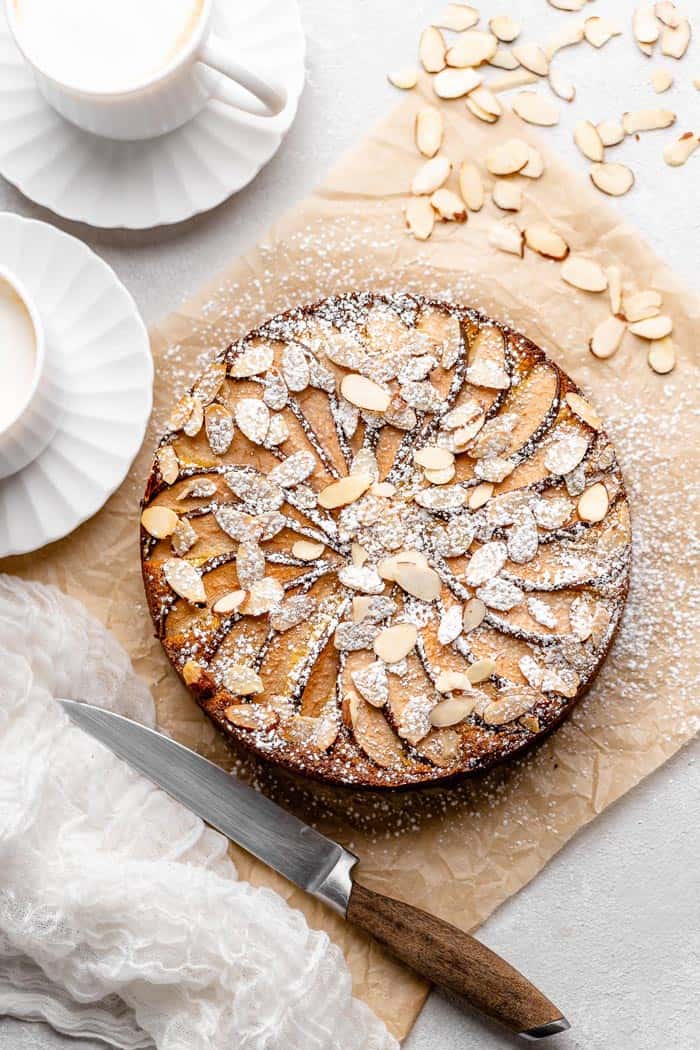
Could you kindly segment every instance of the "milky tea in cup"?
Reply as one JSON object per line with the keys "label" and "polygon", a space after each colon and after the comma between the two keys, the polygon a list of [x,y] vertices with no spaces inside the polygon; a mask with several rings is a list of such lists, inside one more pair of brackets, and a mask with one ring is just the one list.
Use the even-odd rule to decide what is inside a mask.
{"label": "milky tea in cup", "polygon": [[187,46],[198,27],[205,5],[204,0],[9,0],[13,7],[16,30],[23,49],[34,65],[53,80],[79,91],[110,94],[130,91],[149,82],[167,69]]}

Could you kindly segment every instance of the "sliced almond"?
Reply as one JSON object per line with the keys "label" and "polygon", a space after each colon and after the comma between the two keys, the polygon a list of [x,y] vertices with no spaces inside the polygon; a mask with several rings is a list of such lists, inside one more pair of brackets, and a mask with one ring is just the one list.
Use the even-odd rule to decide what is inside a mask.
{"label": "sliced almond", "polygon": [[448,100],[462,97],[480,85],[483,78],[471,68],[463,69],[445,69],[433,78],[433,88],[436,95],[440,98]]}
{"label": "sliced almond", "polygon": [[205,408],[205,432],[210,449],[216,456],[224,455],[228,450],[232,442],[234,434],[234,426],[232,414],[224,405],[213,403]]}
{"label": "sliced almond", "polygon": [[668,90],[673,85],[673,76],[667,69],[658,69],[653,71],[651,79],[652,87],[656,93],[662,93]]}
{"label": "sliced almond", "polygon": [[669,110],[658,108],[656,109],[647,109],[623,113],[622,122],[626,134],[634,134],[638,132],[666,128],[676,122],[676,114]]}
{"label": "sliced almond", "polygon": [[537,149],[529,145],[529,156],[528,163],[522,168],[518,174],[533,179],[537,179],[541,177],[544,172],[544,162],[542,156]]}
{"label": "sliced almond", "polygon": [[167,485],[171,485],[175,483],[179,476],[179,461],[173,446],[169,445],[164,445],[157,452],[156,457],[158,468],[162,479]]}
{"label": "sliced almond", "polygon": [[502,210],[515,212],[520,210],[522,206],[522,190],[515,183],[501,179],[494,184],[492,195],[493,202]]}
{"label": "sliced almond", "polygon": [[[544,50],[550,61],[557,52],[567,47],[576,45],[582,42],[584,38],[583,24],[570,22],[564,26],[550,42],[546,46]],[[576,10],[584,6],[583,2]]]}
{"label": "sliced almond", "polygon": [[584,291],[595,292],[603,292],[607,287],[607,277],[601,266],[594,261],[581,256],[569,256],[563,264],[561,270],[561,278],[572,286]]}
{"label": "sliced almond", "polygon": [[635,37],[645,54],[650,53],[642,45],[650,45],[656,42],[661,32],[661,26],[655,15],[653,6],[648,4],[643,4],[636,8],[633,15],[633,32]]}
{"label": "sliced almond", "polygon": [[663,30],[661,42],[661,51],[664,55],[675,59],[679,59],[683,57],[689,45],[691,33],[690,30],[690,25],[687,19],[682,19],[679,23],[677,27],[667,27]]}
{"label": "sliced almond", "polygon": [[261,731],[271,730],[278,723],[279,717],[275,711],[261,704],[253,703],[244,703],[228,706],[223,712],[226,719],[239,728]]}
{"label": "sliced almond", "polygon": [[235,378],[244,378],[265,373],[274,361],[274,352],[273,347],[265,343],[247,346],[235,356],[230,368],[230,375]]}
{"label": "sliced almond", "polygon": [[461,195],[470,211],[477,212],[482,208],[484,201],[484,190],[480,172],[476,165],[468,161],[463,161],[459,171],[459,185]]}
{"label": "sliced almond", "polygon": [[425,470],[424,475],[425,479],[432,485],[444,485],[449,483],[454,479],[456,472],[455,465],[450,465],[449,467],[433,470]]}
{"label": "sliced almond", "polygon": [[478,100],[473,97],[474,91],[466,97],[465,102],[466,108],[476,117],[483,122],[491,124],[496,123],[500,116],[486,110],[479,104]]}
{"label": "sliced almond", "polygon": [[162,539],[172,535],[176,528],[180,520],[178,515],[172,510],[166,507],[158,506],[152,506],[145,509],[141,516],[141,524],[148,533],[155,538]]}
{"label": "sliced almond", "polygon": [[401,623],[384,629],[379,633],[374,641],[374,650],[377,656],[386,663],[393,664],[405,658],[414,648],[418,638],[418,632],[416,626],[411,623]]}
{"label": "sliced almond", "polygon": [[654,7],[654,12],[657,18],[665,25],[674,28],[680,24],[681,16],[674,3],[669,0],[661,0],[661,2],[657,2]]}
{"label": "sliced almond", "polygon": [[454,45],[446,51],[446,60],[448,65],[455,68],[475,67],[486,62],[494,55],[498,47],[498,38],[492,33],[487,33],[474,30],[470,30],[461,34]]}
{"label": "sliced almond", "polygon": [[693,79],[692,83],[696,90],[700,91],[700,77],[698,77]]}
{"label": "sliced almond", "polygon": [[632,323],[650,318],[659,314],[662,302],[661,294],[653,290],[648,290],[624,296],[624,314],[627,321]]}
{"label": "sliced almond", "polygon": [[493,67],[509,71],[517,69],[519,65],[517,60],[510,50],[499,48],[489,60],[489,64]]}
{"label": "sliced almond", "polygon": [[469,633],[477,628],[482,622],[486,614],[486,604],[479,598],[472,598],[467,601],[464,607],[463,618],[463,629],[465,633]]}
{"label": "sliced almond", "polygon": [[444,132],[444,125],[441,112],[433,106],[420,108],[416,116],[415,127],[415,137],[416,145],[420,153],[429,158],[434,157],[439,151],[442,143]]}
{"label": "sliced almond", "polygon": [[601,359],[609,358],[618,350],[626,329],[626,323],[615,316],[611,316],[600,323],[595,329],[589,344],[590,351],[595,356]]}
{"label": "sliced almond", "polygon": [[351,558],[353,565],[360,567],[366,564],[369,557],[368,552],[361,545],[354,541],[351,545]]}
{"label": "sliced almond", "polygon": [[590,427],[595,430],[599,430],[602,426],[602,420],[589,403],[580,395],[572,391],[566,394],[566,401],[573,412]]}
{"label": "sliced almond", "polygon": [[471,28],[479,22],[479,12],[475,8],[459,3],[449,3],[445,9],[434,24],[439,27],[448,29],[457,32],[463,32]]}
{"label": "sliced almond", "polygon": [[513,54],[523,68],[528,70],[538,76],[543,77],[547,76],[549,69],[549,60],[543,49],[539,46],[534,44],[524,44],[516,46],[512,50]]}
{"label": "sliced almond", "polygon": [[236,423],[240,431],[254,444],[262,445],[270,425],[270,414],[266,404],[260,398],[243,398],[235,403],[234,414]]}
{"label": "sliced almond", "polygon": [[609,499],[606,487],[603,483],[596,483],[584,491],[578,500],[577,511],[580,519],[590,523],[596,523],[602,521],[606,516],[609,505]]}
{"label": "sliced almond", "polygon": [[489,233],[489,243],[494,247],[505,252],[516,255],[522,258],[524,253],[524,237],[522,231],[513,223],[498,223],[491,226]]}
{"label": "sliced almond", "polygon": [[482,718],[487,724],[497,726],[508,724],[529,711],[537,701],[538,693],[534,690],[527,691],[523,688],[522,690],[516,689],[498,699],[491,702],[483,709]]}
{"label": "sliced almond", "polygon": [[562,260],[568,256],[570,250],[566,241],[549,226],[544,223],[534,223],[525,228],[524,235],[527,246],[538,253],[547,258]]}
{"label": "sliced almond", "polygon": [[443,36],[439,29],[433,26],[429,26],[422,32],[419,43],[419,58],[426,72],[431,73],[438,73],[445,68],[447,47]]}
{"label": "sliced almond", "polygon": [[476,661],[471,665],[466,672],[470,682],[474,685],[485,681],[495,673],[496,669],[496,661],[491,658],[484,658]]}
{"label": "sliced almond", "polygon": [[452,191],[443,187],[431,195],[430,200],[430,204],[437,213],[441,220],[447,222],[465,222],[467,219],[467,213],[466,206],[460,197]]}
{"label": "sliced almond", "polygon": [[670,144],[664,148],[663,154],[666,164],[670,166],[680,166],[684,164],[700,145],[700,136],[688,132],[683,135],[675,142]]}
{"label": "sliced almond", "polygon": [[621,273],[619,267],[612,265],[606,268],[606,273],[608,280],[608,289],[610,301],[611,314],[619,314],[621,309],[622,299]]}
{"label": "sliced almond", "polygon": [[406,226],[417,240],[427,240],[432,233],[435,222],[435,212],[427,196],[418,196],[410,199],[407,203],[405,209]]}
{"label": "sliced almond", "polygon": [[514,70],[503,73],[503,74],[488,81],[488,88],[494,93],[498,93],[511,90],[518,87],[530,85],[538,82],[538,77],[531,72],[520,67],[516,67]]}
{"label": "sliced almond", "polygon": [[603,192],[612,196],[621,196],[628,192],[634,184],[634,174],[629,168],[621,164],[599,163],[593,165],[590,172],[590,177],[595,186]]}
{"label": "sliced almond", "polygon": [[424,468],[432,470],[439,470],[453,465],[454,461],[454,454],[447,449],[436,445],[422,447],[415,452],[413,457],[415,463]]}
{"label": "sliced almond", "polygon": [[571,102],[575,99],[576,93],[575,85],[565,77],[561,71],[550,69],[548,77],[550,86],[553,92],[564,101]]}
{"label": "sliced almond", "polygon": [[659,374],[666,374],[674,369],[676,362],[676,349],[671,339],[667,336],[659,340],[653,340],[650,345],[647,358],[648,363],[651,369]]}
{"label": "sliced almond", "polygon": [[467,503],[469,509],[476,510],[487,503],[494,491],[494,484],[487,482],[482,482],[471,489]]}
{"label": "sliced almond", "polygon": [[502,42],[512,42],[520,33],[521,27],[513,18],[507,15],[493,17],[488,23],[490,31]]}
{"label": "sliced almond", "polygon": [[599,123],[596,127],[601,140],[604,146],[612,146],[622,142],[625,136],[624,129],[620,121],[613,119]]}
{"label": "sliced almond", "polygon": [[472,692],[472,685],[466,672],[454,670],[449,670],[440,672],[435,681],[435,686],[437,691],[443,694],[457,691],[464,692]]}
{"label": "sliced almond", "polygon": [[574,133],[574,140],[581,153],[590,160],[596,162],[601,162],[604,157],[604,147],[597,129],[590,121],[581,121],[575,126]]}
{"label": "sliced almond", "polygon": [[486,164],[488,171],[492,174],[502,176],[517,173],[527,164],[530,158],[529,149],[526,143],[519,139],[511,139],[489,151],[486,156]]}
{"label": "sliced almond", "polygon": [[387,78],[392,85],[397,88],[403,90],[410,90],[416,86],[418,79],[418,72],[413,68],[407,68],[395,71],[387,74]]}
{"label": "sliced almond", "polygon": [[332,483],[320,492],[318,499],[319,505],[327,509],[333,509],[353,503],[364,494],[373,482],[373,478],[369,475],[357,474],[352,474]]}
{"label": "sliced almond", "polygon": [[178,558],[171,558],[164,562],[162,568],[164,578],[173,591],[179,596],[193,604],[204,604],[206,600],[206,595],[202,578],[195,568],[188,561]]}
{"label": "sliced almond", "polygon": [[615,24],[604,18],[599,16],[593,16],[586,19],[584,23],[584,35],[587,41],[596,48],[600,48],[606,44],[609,40],[615,36],[621,35],[622,31]]}
{"label": "sliced almond", "polygon": [[666,315],[659,315],[648,319],[634,323],[629,325],[629,331],[633,334],[643,339],[658,341],[671,334],[673,327],[672,319]]}
{"label": "sliced almond", "polygon": [[226,667],[223,677],[226,688],[237,695],[249,695],[263,692],[263,683],[258,674],[250,667],[240,664],[231,664]]}
{"label": "sliced almond", "polygon": [[512,104],[513,111],[523,120],[528,123],[540,126],[551,126],[557,124],[559,120],[559,107],[549,99],[535,92],[520,92],[514,98]]}
{"label": "sliced almond", "polygon": [[256,616],[266,614],[279,605],[284,597],[284,590],[280,582],[271,576],[254,581],[249,590],[241,610],[247,615]]}
{"label": "sliced almond", "polygon": [[482,85],[474,89],[467,97],[467,101],[476,104],[479,108],[492,117],[499,117],[502,112],[502,108],[501,104],[494,94],[486,87]]}
{"label": "sliced almond", "polygon": [[293,543],[291,552],[294,557],[306,562],[314,561],[322,555],[325,549],[324,543],[305,540],[298,540]]}
{"label": "sliced almond", "polygon": [[441,594],[441,582],[437,573],[429,567],[403,563],[398,565],[395,576],[396,581],[403,590],[422,601],[430,602],[435,601]]}
{"label": "sliced almond", "polygon": [[445,728],[459,724],[472,713],[475,703],[475,699],[459,699],[453,698],[441,701],[432,708],[429,715],[431,726],[438,728]]}
{"label": "sliced almond", "polygon": [[451,167],[450,161],[443,155],[438,154],[423,165],[414,176],[411,186],[411,192],[415,195],[430,195],[443,185],[450,173]]}
{"label": "sliced almond", "polygon": [[548,3],[554,8],[561,11],[570,12],[577,12],[583,9],[588,1],[589,0],[548,0]]}
{"label": "sliced almond", "polygon": [[247,595],[247,591],[238,589],[227,593],[223,595],[212,604],[212,611],[218,615],[227,615],[237,610],[243,603]]}
{"label": "sliced almond", "polygon": [[359,408],[378,413],[384,413],[390,404],[391,395],[371,379],[358,374],[351,373],[344,376],[340,387],[341,393],[346,400]]}

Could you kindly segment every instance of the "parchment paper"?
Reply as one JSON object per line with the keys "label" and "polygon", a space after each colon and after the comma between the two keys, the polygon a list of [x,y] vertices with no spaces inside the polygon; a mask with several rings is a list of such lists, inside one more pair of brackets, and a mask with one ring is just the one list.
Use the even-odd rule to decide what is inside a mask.
{"label": "parchment paper", "polygon": [[[120,638],[155,694],[160,724],[178,739],[251,778],[358,852],[366,883],[435,912],[468,930],[476,927],[501,903],[528,882],[575,832],[664,761],[693,735],[700,721],[698,619],[697,492],[700,427],[697,411],[697,337],[700,304],[593,188],[567,169],[516,117],[505,116],[492,127],[477,122],[459,102],[442,104],[447,124],[445,151],[456,165],[468,156],[480,164],[486,149],[514,135],[533,141],[546,157],[546,175],[538,181],[522,180],[526,202],[517,222],[548,219],[576,250],[621,267],[626,283],[663,292],[665,310],[673,316],[680,360],[674,373],[662,378],[646,368],[646,344],[628,335],[619,353],[607,362],[594,360],[586,348],[593,326],[609,312],[607,297],[577,292],[560,281],[559,265],[527,252],[524,261],[488,247],[488,229],[503,216],[490,201],[464,225],[439,225],[430,241],[418,244],[405,233],[401,208],[419,161],[412,143],[414,113],[423,100],[416,91],[335,168],[320,189],[279,222],[259,246],[213,281],[208,289],[151,333],[157,368],[154,419],[129,478],[100,514],[70,537],[34,555],[4,562],[2,569],[54,583],[84,601]],[[527,333],[574,376],[610,424],[631,494],[635,543],[632,589],[622,629],[592,691],[561,729],[526,759],[456,788],[380,797],[307,786],[232,755],[198,711],[169,666],[154,636],[142,592],[137,536],[138,504],[158,432],[170,406],[209,354],[279,310],[336,292],[359,288],[417,291],[473,304]],[[232,849],[242,876],[274,887],[340,944],[349,959],[357,991],[400,1037],[408,1033],[426,994],[426,985],[329,912],[237,849]]]}

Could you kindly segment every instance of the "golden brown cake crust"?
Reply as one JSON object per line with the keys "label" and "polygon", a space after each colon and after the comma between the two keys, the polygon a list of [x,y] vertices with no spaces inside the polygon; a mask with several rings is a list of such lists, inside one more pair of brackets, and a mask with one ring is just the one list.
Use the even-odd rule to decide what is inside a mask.
{"label": "golden brown cake crust", "polygon": [[410,787],[480,771],[530,746],[559,724],[589,687],[608,651],[627,596],[630,554],[629,508],[615,452],[593,409],[570,380],[532,341],[472,309],[415,297],[361,293],[331,298],[275,317],[221,354],[174,408],[154,460],[143,503],[141,538],[144,583],[153,621],[171,662],[221,732],[281,766],[328,782],[367,787]]}

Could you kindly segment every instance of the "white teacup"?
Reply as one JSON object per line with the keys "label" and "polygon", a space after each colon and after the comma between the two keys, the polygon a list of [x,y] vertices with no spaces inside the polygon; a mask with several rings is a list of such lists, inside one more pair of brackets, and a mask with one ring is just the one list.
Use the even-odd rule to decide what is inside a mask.
{"label": "white teacup", "polygon": [[25,467],[37,457],[50,442],[56,431],[55,399],[49,397],[50,381],[47,370],[44,328],[38,310],[23,284],[7,269],[0,267],[0,478],[5,478]]}
{"label": "white teacup", "polygon": [[[6,0],[7,19],[15,42],[34,71],[39,89],[51,106],[72,123],[92,133],[112,139],[137,140],[157,137],[185,124],[200,112],[212,97],[245,112],[272,118],[283,110],[288,97],[285,88],[266,77],[241,66],[231,55],[232,44],[213,35],[211,25],[215,0],[169,0],[114,0],[111,5],[97,4],[92,0]],[[149,69],[149,46],[156,61]],[[157,54],[171,43],[170,53]],[[116,74],[110,84],[110,68]],[[130,68],[134,74],[133,83],[129,78]]]}

